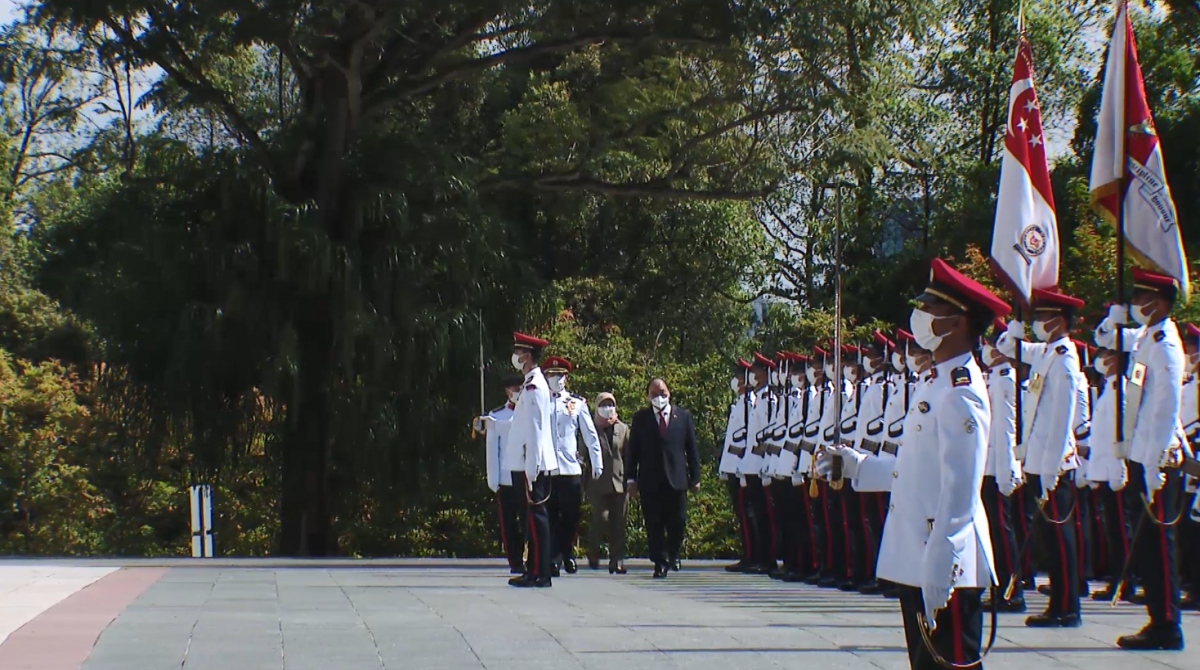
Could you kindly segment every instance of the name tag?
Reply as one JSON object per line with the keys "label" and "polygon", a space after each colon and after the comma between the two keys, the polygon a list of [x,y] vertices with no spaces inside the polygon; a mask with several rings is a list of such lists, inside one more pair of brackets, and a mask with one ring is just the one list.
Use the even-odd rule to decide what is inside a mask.
{"label": "name tag", "polygon": [[1126,399],[1124,428],[1127,433],[1124,437],[1128,440],[1135,427],[1144,389],[1148,371],[1145,364],[1138,363],[1133,366],[1126,389],[1125,398]]}
{"label": "name tag", "polygon": [[816,449],[815,443],[808,441],[801,441],[799,445],[802,450],[806,452],[811,454],[815,453]]}

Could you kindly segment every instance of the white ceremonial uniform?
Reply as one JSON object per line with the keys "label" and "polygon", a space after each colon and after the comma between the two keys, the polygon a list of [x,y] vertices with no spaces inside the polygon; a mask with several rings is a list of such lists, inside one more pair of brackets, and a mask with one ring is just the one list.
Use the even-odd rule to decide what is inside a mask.
{"label": "white ceremonial uniform", "polygon": [[1022,467],[1016,455],[1016,372],[1008,363],[993,367],[988,378],[987,385],[991,414],[991,423],[988,445],[988,457],[985,475],[994,477],[1003,495],[1010,496],[1022,477]]}
{"label": "white ceremonial uniform", "polygon": [[906,441],[894,463],[895,471],[887,471],[887,460],[868,458],[859,465],[859,476],[865,479],[895,473],[890,510],[885,523],[877,573],[879,579],[923,589],[926,614],[932,621],[936,610],[945,606],[954,588],[986,588],[996,584],[989,525],[980,493],[987,455],[987,444],[990,433],[990,408],[982,373],[972,354],[967,354],[939,364],[916,405],[914,419],[906,428]]}
{"label": "white ceremonial uniform", "polygon": [[1093,408],[1092,430],[1090,442],[1091,450],[1086,467],[1086,477],[1089,482],[1106,483],[1114,490],[1121,490],[1127,484],[1128,470],[1124,460],[1118,457],[1117,451],[1116,426],[1118,407],[1118,388],[1124,385],[1124,377],[1117,375],[1106,378],[1105,384]]}
{"label": "white ceremonial uniform", "polygon": [[743,454],[740,450],[744,449],[746,420],[748,416],[748,397],[746,393],[742,393],[730,407],[726,433],[718,469],[721,478],[737,477]]}
{"label": "white ceremonial uniform", "polygon": [[[1076,450],[1075,430],[1083,420],[1079,416],[1081,395],[1086,399],[1086,386],[1082,384],[1077,350],[1071,341],[1065,337],[1049,343],[1032,343],[1020,341],[1021,359],[1031,363],[1030,402],[1023,404],[1023,422],[1025,435],[1021,442],[1025,448],[1024,469],[1026,473],[1038,475],[1043,478],[1043,488],[1050,491],[1055,487],[1051,485],[1062,473],[1073,470],[1079,466]],[[1010,358],[1016,358],[1016,340],[1004,332],[997,341],[997,349]]]}
{"label": "white ceremonial uniform", "polygon": [[553,437],[553,411],[548,385],[540,367],[536,367],[526,375],[523,389],[516,406],[509,435],[511,445],[523,453],[527,487],[531,487],[539,474],[557,474],[558,460]]}
{"label": "white ceremonial uniform", "polygon": [[578,476],[582,474],[582,465],[580,461],[578,445],[578,435],[582,434],[584,444],[588,452],[589,462],[593,470],[593,477],[598,477],[603,471],[603,463],[598,434],[585,399],[563,391],[552,398],[554,437],[559,476]]}
{"label": "white ceremonial uniform", "polygon": [[768,386],[754,392],[754,402],[750,412],[750,420],[747,432],[747,438],[748,448],[742,458],[739,470],[740,476],[762,476],[767,461],[765,449],[766,445],[759,442],[759,437],[768,426],[773,417],[774,396]]}
{"label": "white ceremonial uniform", "polygon": [[494,492],[498,491],[501,485],[512,486],[512,470],[523,470],[523,464],[510,470],[506,465],[512,460],[508,452],[516,450],[509,449],[508,440],[514,410],[507,403],[487,414],[491,421],[487,429],[485,441],[486,451],[486,465],[488,486]]}
{"label": "white ceremonial uniform", "polygon": [[[1140,396],[1138,414],[1125,424],[1132,427],[1129,454],[1129,458],[1151,470],[1159,469],[1169,449],[1179,446],[1189,450],[1180,419],[1184,373],[1186,359],[1178,330],[1174,321],[1168,319],[1156,325],[1144,328],[1135,345],[1136,350],[1131,363],[1129,388],[1131,395],[1136,393]],[[1142,381],[1140,392],[1133,389],[1135,379]],[[1133,399],[1127,399],[1127,407],[1133,407]]]}
{"label": "white ceremonial uniform", "polygon": [[1184,383],[1181,396],[1181,402],[1180,419],[1184,434],[1188,437],[1188,441],[1194,443],[1200,435],[1200,377],[1195,372],[1187,376]]}
{"label": "white ceremonial uniform", "polygon": [[[884,373],[880,372],[871,376],[864,384],[859,386],[860,399],[856,422],[856,430],[852,437],[851,444],[859,452],[875,457],[880,453],[887,434],[885,419],[886,406],[891,387],[889,381]],[[856,482],[851,483],[854,488],[861,491]]]}
{"label": "white ceremonial uniform", "polygon": [[798,460],[797,454],[787,448],[787,444],[793,442],[788,433],[797,422],[797,416],[800,412],[801,395],[799,389],[791,388],[780,398],[775,426],[772,430],[772,444],[780,450],[772,459],[769,475],[776,479],[789,479],[796,470]]}
{"label": "white ceremonial uniform", "polygon": [[791,477],[794,485],[799,485],[803,483],[812,465],[812,455],[806,450],[799,448],[800,443],[809,439],[806,435],[809,418],[814,413],[813,406],[821,403],[818,388],[808,384],[795,399],[795,405],[792,410],[791,422],[789,426],[788,445],[794,445],[796,463],[791,473]]}
{"label": "white ceremonial uniform", "polygon": [[[843,379],[841,395],[842,412],[839,417],[837,398],[832,393],[832,384],[830,394],[824,406],[820,423],[819,446],[829,447],[834,445],[836,430],[839,426],[841,417],[846,416],[847,408],[853,413],[853,385]],[[846,436],[842,436],[843,441]]]}
{"label": "white ceremonial uniform", "polygon": [[880,492],[893,490],[895,482],[899,475],[897,464],[900,452],[906,450],[909,444],[924,437],[916,427],[924,413],[920,412],[921,407],[928,408],[927,395],[933,387],[934,375],[927,372],[923,377],[911,382],[912,387],[909,396],[909,410],[903,419],[899,442],[892,441],[901,447],[895,454],[883,449],[877,457],[868,457],[867,461],[876,461],[873,465],[867,468],[859,467],[854,483],[855,490],[862,492]]}

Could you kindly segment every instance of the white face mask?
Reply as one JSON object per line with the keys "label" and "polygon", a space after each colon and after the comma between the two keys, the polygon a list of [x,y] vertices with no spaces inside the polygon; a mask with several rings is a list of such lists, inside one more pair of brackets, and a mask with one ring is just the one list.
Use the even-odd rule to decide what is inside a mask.
{"label": "white face mask", "polygon": [[662,396],[655,396],[650,399],[650,402],[654,409],[661,411],[668,405],[669,401],[668,397]]}
{"label": "white face mask", "polygon": [[911,354],[906,354],[906,359],[907,369],[915,373],[919,371],[918,365],[917,364],[916,357]]}
{"label": "white face mask", "polygon": [[865,370],[868,375],[873,375],[878,371],[872,359],[864,359],[863,364]]}
{"label": "white face mask", "polygon": [[780,386],[780,377],[778,371],[772,370],[769,374],[769,384],[772,386]]}
{"label": "white face mask", "polygon": [[791,383],[793,387],[798,387],[802,385],[803,375],[797,372],[790,375]]}
{"label": "white face mask", "polygon": [[1153,308],[1148,304],[1144,305],[1133,305],[1130,311],[1132,318],[1139,324],[1144,326],[1149,324],[1153,314]]}
{"label": "white face mask", "polygon": [[1094,366],[1098,373],[1106,377],[1111,376],[1114,371],[1105,358],[1095,362]]}
{"label": "white face mask", "polygon": [[1033,334],[1040,342],[1049,342],[1051,335],[1047,327],[1047,321],[1034,321],[1032,325]]}
{"label": "white face mask", "polygon": [[856,382],[858,375],[856,368],[849,366],[845,366],[843,370],[844,372],[844,377],[851,382]]}
{"label": "white face mask", "polygon": [[807,379],[810,384],[815,384],[816,380],[817,370],[811,367],[806,370],[806,375]]}
{"label": "white face mask", "polygon": [[555,375],[547,377],[547,382],[552,393],[561,393],[565,387],[565,378],[558,375]]}
{"label": "white face mask", "polygon": [[945,337],[933,333],[933,323],[939,320],[952,317],[939,317],[919,309],[914,309],[910,317],[910,326],[918,346],[928,351],[936,351]]}
{"label": "white face mask", "polygon": [[898,352],[894,352],[891,357],[892,364],[895,369],[901,372],[905,371],[906,365],[905,356]]}
{"label": "white face mask", "polygon": [[523,366],[522,362],[518,353],[513,353],[511,358],[511,362],[513,366],[516,370],[523,370]]}
{"label": "white face mask", "polygon": [[735,393],[739,392],[741,384],[741,378],[735,377],[731,379],[730,386],[731,390]]}
{"label": "white face mask", "polygon": [[993,367],[1001,362],[995,359],[997,359],[995,348],[990,344],[984,344],[981,350],[982,352],[982,359],[984,363],[990,367]]}
{"label": "white face mask", "polygon": [[520,391],[511,391],[507,393],[509,400],[512,404],[516,404],[520,396]]}
{"label": "white face mask", "polygon": [[755,372],[751,372],[749,376],[750,382],[751,387],[757,388],[760,382],[760,377],[759,373]]}
{"label": "white face mask", "polygon": [[833,380],[835,376],[834,373],[834,366],[828,363],[823,366],[824,370],[825,377],[830,380]]}
{"label": "white face mask", "polygon": [[605,405],[598,408],[597,414],[602,418],[606,419],[610,419],[615,416],[616,412],[615,406]]}

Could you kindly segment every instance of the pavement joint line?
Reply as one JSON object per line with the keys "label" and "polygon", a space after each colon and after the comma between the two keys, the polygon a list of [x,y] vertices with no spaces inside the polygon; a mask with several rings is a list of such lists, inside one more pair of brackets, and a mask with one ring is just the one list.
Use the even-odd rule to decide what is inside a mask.
{"label": "pavement joint line", "polygon": [[385,662],[375,634],[370,625],[362,615],[356,604],[346,591],[344,586],[333,573],[329,573],[330,578],[336,583],[370,638],[381,670],[387,670]]}

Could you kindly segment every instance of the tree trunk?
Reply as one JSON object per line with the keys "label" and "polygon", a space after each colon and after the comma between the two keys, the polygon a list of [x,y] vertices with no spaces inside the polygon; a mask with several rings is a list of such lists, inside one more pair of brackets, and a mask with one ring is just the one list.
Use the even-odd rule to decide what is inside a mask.
{"label": "tree trunk", "polygon": [[282,456],[282,488],[280,504],[280,535],[279,554],[286,556],[325,556],[337,553],[337,539],[333,531],[329,500],[329,463],[333,437],[331,391],[335,384],[333,323],[329,312],[330,304],[327,300],[313,301],[312,308],[297,325],[301,349],[298,401],[293,409],[296,418],[289,420],[289,433]]}

